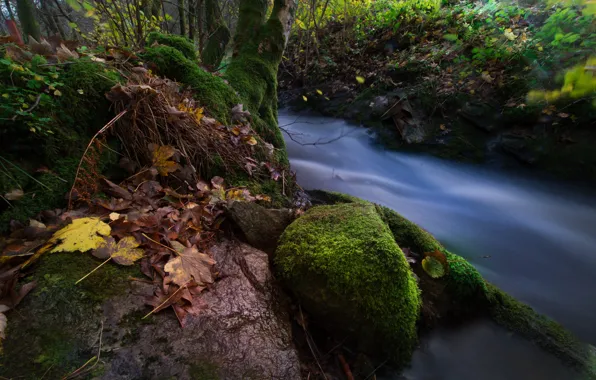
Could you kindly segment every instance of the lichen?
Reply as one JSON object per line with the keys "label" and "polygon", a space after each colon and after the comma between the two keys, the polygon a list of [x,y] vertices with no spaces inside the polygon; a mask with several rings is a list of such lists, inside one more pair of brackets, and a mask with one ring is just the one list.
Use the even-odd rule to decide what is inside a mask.
{"label": "lichen", "polygon": [[147,45],[151,46],[156,42],[159,44],[169,46],[179,51],[187,58],[192,61],[196,61],[197,59],[196,50],[193,42],[187,38],[183,36],[179,35],[165,34],[157,32],[151,32],[147,37]]}
{"label": "lichen", "polygon": [[24,280],[36,280],[37,285],[33,292],[26,297],[17,309],[8,314],[9,321],[6,340],[4,342],[4,355],[0,359],[0,371],[5,376],[29,379],[50,378],[61,378],[81,366],[95,354],[90,348],[89,336],[96,336],[100,329],[101,310],[98,309],[105,300],[123,293],[128,286],[128,277],[141,275],[137,267],[120,267],[109,263],[77,285],[74,283],[101,263],[88,254],[76,253],[56,253],[43,256],[30,277]]}
{"label": "lichen", "polygon": [[310,314],[327,323],[332,330],[350,331],[359,346],[367,350],[379,351],[390,356],[396,365],[405,365],[409,360],[417,337],[416,326],[420,305],[419,292],[405,257],[395,242],[389,230],[376,213],[373,205],[362,203],[350,203],[331,206],[321,206],[312,208],[288,227],[281,238],[275,257],[276,270]]}

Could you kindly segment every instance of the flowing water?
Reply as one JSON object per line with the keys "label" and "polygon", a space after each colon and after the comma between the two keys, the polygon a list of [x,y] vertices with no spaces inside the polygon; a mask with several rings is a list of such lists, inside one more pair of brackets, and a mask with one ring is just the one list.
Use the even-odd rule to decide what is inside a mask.
{"label": "flowing water", "polygon": [[[596,344],[596,199],[584,189],[499,172],[485,168],[418,155],[386,151],[373,141],[365,129],[352,126],[341,120],[281,112],[278,122],[293,134],[286,139],[291,164],[300,185],[307,189],[321,189],[348,193],[392,208],[429,231],[450,250],[468,259],[488,280],[539,311],[555,319],[587,342]],[[527,342],[488,322],[480,322],[454,330],[435,331],[422,341],[405,376],[409,379],[487,380],[492,379],[571,379],[575,377],[555,359]],[[317,145],[302,145],[294,140]]]}

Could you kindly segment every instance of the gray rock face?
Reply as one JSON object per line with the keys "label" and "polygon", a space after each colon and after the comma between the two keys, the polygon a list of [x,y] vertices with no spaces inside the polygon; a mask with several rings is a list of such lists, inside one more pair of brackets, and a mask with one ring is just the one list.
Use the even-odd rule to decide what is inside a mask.
{"label": "gray rock face", "polygon": [[285,229],[295,218],[293,211],[289,209],[267,209],[257,204],[248,202],[234,202],[227,208],[227,213],[244,234],[248,242],[253,246],[270,253],[274,252],[279,238]]}
{"label": "gray rock face", "polygon": [[[115,292],[115,296],[96,304],[82,304],[70,301],[68,294],[49,284],[35,293],[14,313],[10,313],[13,330],[9,330],[5,348],[9,357],[2,368],[3,375],[33,379],[48,371],[46,378],[61,378],[101,351],[101,357],[91,374],[93,378],[109,380],[140,379],[300,379],[300,363],[292,340],[290,319],[287,310],[285,296],[273,280],[267,254],[243,243],[232,241],[223,241],[211,248],[220,276],[210,289],[201,293],[199,303],[204,306],[199,315],[187,317],[185,328],[181,327],[172,310],[164,310],[146,319],[141,318],[151,310],[144,302],[144,297],[152,295],[154,284],[132,280],[129,287],[126,275],[122,277],[124,288]],[[52,335],[52,346],[39,341],[44,332]],[[90,260],[91,268],[95,262],[91,256],[74,253],[81,260]],[[48,265],[42,263],[39,269],[47,269]],[[57,348],[64,351],[58,355]]]}
{"label": "gray rock face", "polygon": [[297,354],[292,343],[290,320],[283,307],[283,296],[273,282],[266,254],[245,244],[229,241],[217,245],[212,251],[222,278],[214,287],[200,298],[208,308],[198,316],[190,317],[186,326],[181,329],[175,317],[157,314],[157,323],[142,326],[137,330],[138,338],[137,343],[116,350],[114,358],[109,362],[102,379],[161,378],[194,379],[300,379],[300,367]]}

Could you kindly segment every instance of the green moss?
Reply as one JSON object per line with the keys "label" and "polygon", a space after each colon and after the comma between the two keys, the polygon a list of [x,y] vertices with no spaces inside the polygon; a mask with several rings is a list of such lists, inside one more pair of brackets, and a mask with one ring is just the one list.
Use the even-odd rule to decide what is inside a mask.
{"label": "green moss", "polygon": [[164,34],[157,32],[151,32],[147,37],[147,45],[151,45],[156,42],[159,44],[169,46],[179,51],[187,58],[192,61],[196,61],[197,57],[195,47],[193,42],[187,38],[180,35]]}
{"label": "green moss", "polygon": [[195,63],[185,57],[180,51],[168,46],[159,46],[148,48],[142,55],[144,59],[153,63],[157,68],[158,73],[171,79],[176,80],[190,87],[195,92],[195,97],[216,119],[225,124],[231,122],[231,110],[233,106],[242,102],[231,87],[226,84],[222,79],[211,74],[203,70]]}
{"label": "green moss", "polygon": [[[116,71],[107,69],[101,64],[85,59],[80,59],[69,65],[60,78],[64,85],[60,89],[62,95],[60,99],[60,107],[69,112],[61,112],[58,114],[66,134],[75,131],[82,137],[83,141],[79,142],[78,147],[83,142],[85,146],[90,138],[114,116],[110,111],[111,104],[104,95],[116,84],[123,80]],[[63,140],[68,136],[59,136]]]}
{"label": "green moss", "polygon": [[371,204],[359,203],[348,203],[331,206],[321,206],[312,208],[288,227],[282,236],[275,257],[277,271],[311,315],[327,323],[332,330],[349,331],[361,348],[388,354],[397,365],[405,365],[409,360],[417,338],[416,326],[420,305],[419,292],[405,257],[395,242],[390,232]]}
{"label": "green moss", "polygon": [[190,366],[189,373],[192,380],[219,380],[220,378],[218,373],[219,371],[219,366],[211,361],[199,360]]}
{"label": "green moss", "polygon": [[[4,232],[8,230],[10,220],[16,220],[24,222],[33,217],[40,212],[44,210],[62,207],[65,201],[65,196],[70,189],[79,160],[74,158],[67,158],[58,161],[53,168],[53,173],[45,173],[37,177],[37,180],[47,186],[47,188],[33,181],[28,177],[21,175],[15,178],[26,191],[25,195],[17,201],[11,202],[12,207],[7,208],[4,212],[0,213],[0,232]],[[18,188],[12,180],[7,182],[9,187],[13,189]],[[16,174],[21,172],[15,171],[11,172]]]}
{"label": "green moss", "polygon": [[448,291],[453,300],[463,305],[467,302],[471,302],[483,298],[486,291],[485,281],[477,270],[463,258],[448,251],[429,233],[391,209],[383,206],[376,205],[377,211],[384,221],[389,227],[396,241],[400,247],[408,248],[419,254],[438,250],[442,252],[446,255],[449,268],[449,272],[446,278],[447,286],[446,290]]}
{"label": "green moss", "polygon": [[36,281],[37,285],[33,292],[27,296],[15,311],[10,313],[6,340],[4,342],[4,356],[0,358],[0,372],[9,377],[22,377],[26,379],[38,379],[45,374],[45,378],[60,378],[78,368],[96,354],[88,341],[89,336],[95,336],[100,330],[101,311],[100,306],[106,299],[123,294],[128,287],[128,277],[141,275],[137,267],[123,267],[108,263],[76,286],[75,282],[101,263],[90,254],[76,253],[45,254],[34,268],[33,276],[27,279]]}
{"label": "green moss", "polygon": [[356,203],[361,202],[368,203],[356,197],[350,195],[337,192],[326,191],[322,190],[310,190],[308,192],[314,202],[326,204]]}

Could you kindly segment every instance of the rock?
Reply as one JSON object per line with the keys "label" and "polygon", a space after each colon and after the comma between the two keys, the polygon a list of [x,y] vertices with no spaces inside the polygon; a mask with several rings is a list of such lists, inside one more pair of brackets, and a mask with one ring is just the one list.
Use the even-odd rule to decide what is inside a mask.
{"label": "rock", "polygon": [[500,136],[497,145],[503,152],[509,154],[521,163],[531,165],[536,163],[538,159],[537,152],[531,149],[529,145],[526,137],[508,133]]}
{"label": "rock", "polygon": [[295,218],[294,212],[289,209],[267,209],[255,203],[247,202],[233,202],[227,209],[227,214],[241,230],[246,238],[247,242],[255,247],[271,253],[275,250],[279,238],[285,229]]}
{"label": "rock", "polygon": [[[422,328],[431,328],[438,324],[455,320],[459,323],[476,318],[490,318],[500,325],[530,341],[559,358],[564,363],[583,373],[586,379],[596,379],[596,348],[580,341],[562,326],[547,317],[540,314],[484,280],[478,271],[463,258],[448,251],[429,233],[391,209],[374,204],[375,211],[391,232],[394,241],[412,258],[417,258],[411,266],[419,279],[417,285],[422,294],[421,320],[419,324]],[[312,263],[307,273],[323,268],[317,274],[318,286],[330,286],[328,282],[321,284],[320,273],[330,273],[331,264],[342,267],[342,273],[349,273],[350,283],[357,273],[358,266],[346,264],[345,256],[340,252],[348,250],[340,243],[346,238],[339,234],[350,229],[345,225],[354,222],[357,217],[352,214],[338,211],[337,207],[352,205],[355,209],[370,207],[370,203],[347,195],[318,191],[313,193],[320,200],[326,200],[336,206],[324,206],[315,208],[305,214],[309,218],[300,229],[301,218],[294,222],[282,236],[278,250],[283,256],[285,250],[292,252],[318,252],[318,254],[308,253]],[[448,271],[442,278],[432,279],[422,268],[419,258],[425,253],[439,250],[446,256]],[[281,261],[294,264],[291,271],[301,273],[303,264],[300,258],[290,259],[282,257]],[[301,278],[293,278],[291,287],[298,290],[299,297],[308,286],[301,283]],[[380,304],[384,304],[385,292],[370,296]],[[359,289],[353,292],[357,301],[362,299],[363,291]],[[373,236],[382,235],[382,227],[376,227],[376,232],[369,232]],[[326,241],[320,252],[315,244],[320,240]],[[324,233],[323,222],[329,222],[329,235]],[[307,294],[300,298],[308,300],[317,298],[313,296]],[[340,220],[343,227],[335,227],[339,222],[334,223],[333,218]],[[372,218],[367,221],[368,227],[375,226]],[[352,309],[346,309],[345,315],[351,315]],[[369,241],[368,247],[380,246]],[[362,234],[366,229],[357,228]],[[351,230],[350,236],[358,236]],[[290,234],[295,238],[291,239],[286,234]],[[332,297],[333,302],[338,298]]]}
{"label": "rock", "polygon": [[438,250],[446,255],[449,268],[448,274],[437,280],[432,279],[421,270],[415,270],[421,280],[419,284],[422,291],[423,303],[423,317],[445,318],[456,317],[458,321],[479,317],[489,317],[502,326],[519,335],[558,357],[561,361],[583,373],[589,379],[596,379],[596,369],[593,365],[596,359],[596,350],[591,346],[580,341],[562,326],[547,317],[540,314],[484,280],[477,270],[463,258],[448,251],[430,234],[389,208],[376,206],[379,213],[391,230],[396,241],[402,247],[407,247],[418,253],[431,252]]}
{"label": "rock", "polygon": [[501,120],[500,114],[497,109],[490,105],[485,103],[470,101],[472,102],[466,102],[458,112],[464,119],[477,128],[478,128],[487,132],[492,132],[500,128]]}
{"label": "rock", "polygon": [[362,351],[374,355],[389,356],[395,365],[404,365],[408,363],[417,340],[416,323],[419,314],[420,300],[415,281],[405,257],[395,242],[390,231],[377,214],[373,204],[361,202],[314,207],[290,225],[283,234],[275,255],[276,270],[315,322],[325,327],[342,338],[349,337],[349,341]]}
{"label": "rock", "polygon": [[[41,271],[38,289],[26,298],[17,310],[9,314],[9,328],[2,365],[2,374],[9,377],[40,378],[60,378],[75,370],[99,352],[101,330],[101,363],[96,366],[92,374],[95,379],[158,379],[165,378],[188,379],[238,379],[243,378],[266,379],[300,379],[300,364],[292,341],[290,320],[286,310],[284,296],[274,282],[270,273],[267,254],[243,243],[224,241],[211,248],[221,277],[199,300],[206,307],[199,315],[188,317],[186,326],[181,328],[172,310],[162,311],[146,319],[141,319],[150,309],[144,303],[143,296],[152,295],[154,285],[136,281],[129,284],[126,280],[129,273],[115,275],[123,269],[108,264],[81,283],[100,275],[108,266],[113,279],[107,278],[92,285],[98,288],[95,293],[86,287],[78,288],[72,285],[80,273],[71,276],[64,266],[67,261],[73,261],[85,271],[98,264],[91,256],[78,253],[47,255],[36,269]],[[122,285],[114,292],[98,285],[111,286],[111,282]],[[106,300],[99,300],[98,296],[106,292],[110,294]]]}

